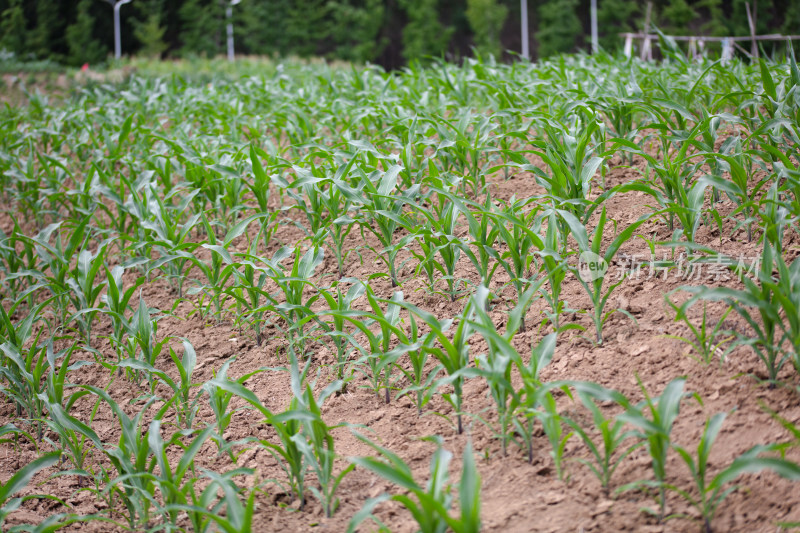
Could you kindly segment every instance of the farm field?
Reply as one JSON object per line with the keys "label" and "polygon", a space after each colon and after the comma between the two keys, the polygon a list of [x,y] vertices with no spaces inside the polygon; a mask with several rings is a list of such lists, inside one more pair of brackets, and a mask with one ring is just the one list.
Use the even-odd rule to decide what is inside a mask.
{"label": "farm field", "polygon": [[124,80],[90,80],[56,95],[16,86],[14,99],[0,110],[0,393],[0,527],[14,531],[595,531],[770,531],[800,528],[800,237],[800,71],[792,58],[778,62],[689,62],[676,51],[661,64],[582,55],[535,63],[434,63],[389,74],[373,67],[298,63],[243,65],[240,72],[126,73]]}

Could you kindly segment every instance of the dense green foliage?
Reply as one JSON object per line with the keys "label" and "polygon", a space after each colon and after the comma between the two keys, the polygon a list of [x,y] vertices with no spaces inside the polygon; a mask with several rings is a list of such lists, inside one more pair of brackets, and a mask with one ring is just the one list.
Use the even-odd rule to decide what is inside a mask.
{"label": "dense green foliage", "polygon": [[[237,54],[314,57],[376,63],[388,68],[398,68],[410,60],[431,56],[457,58],[471,55],[472,46],[485,55],[500,57],[505,51],[520,52],[519,0],[398,0],[390,3],[377,0],[244,0],[232,9]],[[113,47],[112,8],[105,0],[63,0],[56,3],[49,0],[0,0],[1,47],[25,58],[52,59],[74,65],[102,60]],[[121,8],[123,54],[187,56],[224,54],[226,50],[226,0],[134,0]],[[672,33],[707,35],[750,35],[744,0],[654,0],[652,23]],[[589,0],[529,0],[531,49],[535,57],[589,48]],[[613,52],[621,45],[617,33],[642,28],[645,3],[632,0],[599,0],[599,27],[602,45]],[[797,33],[800,26],[800,3],[790,0],[763,0],[757,3],[757,31]]]}

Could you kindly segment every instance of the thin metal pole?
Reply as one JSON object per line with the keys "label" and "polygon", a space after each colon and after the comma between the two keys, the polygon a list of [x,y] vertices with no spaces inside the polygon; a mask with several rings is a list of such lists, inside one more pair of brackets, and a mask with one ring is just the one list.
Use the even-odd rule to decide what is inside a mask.
{"label": "thin metal pole", "polygon": [[599,52],[598,25],[597,0],[591,0],[591,28],[592,50],[593,55]]}
{"label": "thin metal pole", "polygon": [[121,6],[130,2],[133,0],[117,0],[116,2],[113,0],[107,0],[112,4],[114,21],[114,37],[115,59],[120,59],[121,55],[121,38],[120,15],[120,10]]}
{"label": "thin metal pole", "polygon": [[227,56],[229,61],[234,61],[234,31],[232,18],[233,14],[233,6],[238,4],[242,0],[232,0],[226,8],[227,28]]}
{"label": "thin metal pole", "polygon": [[521,53],[523,58],[528,59],[530,58],[529,47],[529,37],[528,14],[528,9],[527,0],[521,0],[520,4],[521,10]]}

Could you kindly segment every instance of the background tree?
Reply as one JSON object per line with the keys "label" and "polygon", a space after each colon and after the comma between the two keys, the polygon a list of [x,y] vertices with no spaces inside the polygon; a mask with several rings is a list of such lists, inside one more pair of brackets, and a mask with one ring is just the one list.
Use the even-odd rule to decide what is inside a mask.
{"label": "background tree", "polygon": [[290,40],[289,54],[307,57],[323,53],[327,50],[319,45],[328,40],[330,32],[329,3],[324,0],[296,0],[291,3],[285,23],[285,28]]}
{"label": "background tree", "polygon": [[538,42],[538,55],[543,58],[560,53],[566,53],[575,51],[577,44],[577,39],[583,30],[581,23],[577,15],[578,0],[546,0],[538,7],[538,29],[536,33],[536,38]]}
{"label": "background tree", "polygon": [[724,36],[726,32],[725,18],[722,6],[722,0],[701,0],[695,5],[699,10],[705,10],[705,16],[701,17],[706,21],[701,27],[701,30],[704,35],[717,36]]}
{"label": "background tree", "polygon": [[[731,5],[730,16],[727,21],[728,34],[740,36],[750,34],[750,30],[747,17],[746,4],[749,1],[751,8],[755,10],[756,18],[756,33],[768,33],[771,26],[771,18],[770,14],[772,7],[772,0],[732,0]],[[793,33],[797,32],[799,28],[795,27]],[[796,2],[789,2],[789,6],[797,3]]]}
{"label": "background tree", "polygon": [[35,27],[28,34],[28,39],[27,44],[29,51],[33,53],[39,59],[57,59],[53,51],[60,43],[57,37],[59,33],[59,14],[57,9],[47,2],[40,1],[36,3]]}
{"label": "background tree", "polygon": [[179,13],[182,24],[181,29],[181,52],[183,56],[198,55],[214,56],[223,52],[224,38],[224,6],[220,0],[186,0],[180,8]]}
{"label": "background tree", "polygon": [[77,6],[77,16],[74,22],[67,27],[65,34],[67,46],[69,51],[68,62],[74,66],[78,66],[87,63],[91,64],[101,62],[105,59],[108,49],[105,45],[93,36],[93,31],[95,27],[95,18],[90,11],[94,0],[80,0]]}
{"label": "background tree", "polygon": [[291,0],[246,0],[237,6],[238,10],[234,13],[237,17],[236,34],[236,44],[238,49],[240,43],[246,53],[265,55],[289,55],[291,48],[291,40],[286,28],[285,22],[288,18],[291,6]]}
{"label": "background tree", "polygon": [[136,39],[141,45],[139,54],[148,57],[159,57],[167,50],[168,46],[164,40],[164,36],[166,32],[166,26],[162,24],[163,10],[163,4],[162,0],[151,0],[146,2],[139,2],[137,5],[142,20],[134,19],[133,24],[134,27],[133,34]]}
{"label": "background tree", "polygon": [[780,31],[785,34],[789,34],[798,33],[800,30],[800,2],[791,1],[786,9],[783,24]]}
{"label": "background tree", "polygon": [[[480,53],[498,56],[505,50],[520,51],[519,0],[245,0],[233,10],[237,53],[282,56],[314,56],[360,62],[371,61],[389,69],[402,67],[409,59],[446,55],[452,61],[471,54],[473,45]],[[114,39],[108,4],[99,0],[0,0],[0,46],[17,49],[22,57],[48,58],[74,65],[103,60]],[[131,7],[121,9],[122,53],[169,56],[196,54],[217,55],[226,52],[225,9],[230,0],[136,0]],[[653,0],[653,22],[669,33],[687,33],[697,35],[750,35],[744,0]],[[589,0],[528,0],[532,24],[534,57],[589,48]],[[598,0],[601,45],[611,52],[621,49],[620,32],[641,30],[646,2],[634,0]],[[798,33],[800,29],[800,0],[750,0],[756,11],[758,33]],[[767,54],[783,54],[785,43],[760,43]]]}
{"label": "background tree", "polygon": [[497,57],[502,53],[501,32],[508,13],[508,8],[494,0],[467,0],[466,16],[472,30],[476,49],[483,55]]}
{"label": "background tree", "polygon": [[21,0],[12,0],[9,6],[4,10],[0,16],[0,47],[19,56],[23,55],[26,50],[26,21]]}
{"label": "background tree", "polygon": [[331,39],[336,44],[331,56],[343,59],[358,62],[374,61],[380,54],[388,41],[380,35],[384,20],[385,10],[383,0],[341,0],[330,3],[331,25]]}
{"label": "background tree", "polygon": [[405,11],[408,23],[404,26],[402,34],[403,48],[402,55],[408,61],[421,59],[427,56],[442,56],[446,51],[453,32],[452,27],[444,27],[440,21],[437,0],[400,0],[400,5]]}
{"label": "background tree", "polygon": [[607,50],[612,51],[620,47],[622,43],[619,33],[635,31],[634,16],[639,12],[638,3],[632,0],[600,0],[598,7],[598,25],[601,34],[599,40],[602,47]]}
{"label": "background tree", "polygon": [[675,35],[686,35],[689,30],[689,25],[695,18],[697,14],[695,10],[690,6],[687,0],[670,0],[661,13],[662,27],[668,34]]}

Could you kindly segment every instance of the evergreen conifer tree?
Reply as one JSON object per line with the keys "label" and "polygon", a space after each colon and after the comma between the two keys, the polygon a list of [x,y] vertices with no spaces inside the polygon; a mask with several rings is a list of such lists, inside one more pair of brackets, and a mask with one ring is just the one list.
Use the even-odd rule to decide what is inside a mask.
{"label": "evergreen conifer tree", "polygon": [[500,40],[502,29],[508,14],[508,8],[494,0],[467,0],[466,16],[473,32],[475,46],[480,54],[489,56],[498,57],[503,52]]}
{"label": "evergreen conifer tree", "polygon": [[105,57],[107,49],[102,43],[93,37],[93,32],[95,25],[95,19],[90,11],[94,2],[90,0],[80,0],[77,7],[77,16],[75,22],[68,26],[65,33],[66,41],[69,52],[68,62],[74,66],[78,66],[87,63],[91,64],[101,62]]}
{"label": "evergreen conifer tree", "polygon": [[546,0],[538,7],[538,30],[535,35],[538,42],[538,55],[543,58],[556,54],[574,52],[577,44],[577,38],[583,29],[577,16],[578,0]]}
{"label": "evergreen conifer tree", "polygon": [[403,47],[402,54],[407,61],[422,59],[427,56],[441,56],[446,51],[453,32],[452,27],[444,28],[439,19],[438,0],[400,0],[401,7],[405,10],[408,20],[402,32]]}
{"label": "evergreen conifer tree", "polygon": [[0,47],[19,56],[24,54],[26,46],[26,21],[22,5],[22,0],[11,0],[8,7],[0,14]]}

